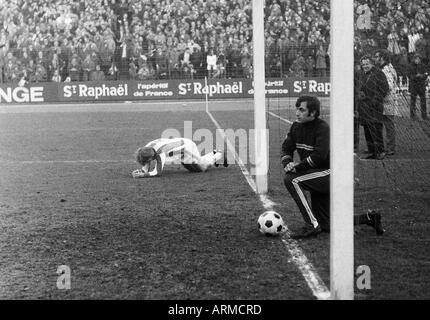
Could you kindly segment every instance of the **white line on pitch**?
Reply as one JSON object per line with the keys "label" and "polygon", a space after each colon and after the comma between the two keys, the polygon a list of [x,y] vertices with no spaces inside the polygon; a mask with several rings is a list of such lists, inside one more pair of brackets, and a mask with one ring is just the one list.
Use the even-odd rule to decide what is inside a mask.
{"label": "white line on pitch", "polygon": [[[44,108],[52,106],[57,107],[70,106],[70,107],[93,106],[95,107],[100,106],[125,105],[123,104],[132,105],[143,105],[147,104],[154,105],[171,105],[194,104],[205,104],[201,100],[159,101],[155,100],[149,101],[139,100],[134,101],[120,101],[86,102],[78,102],[74,103],[64,102],[40,104],[10,104],[0,105],[0,110],[4,109],[13,108],[13,109],[27,107],[40,107]],[[211,103],[221,104],[228,103],[233,103],[250,104],[251,109],[253,106],[253,98],[241,98],[239,99],[217,99],[211,100]],[[292,98],[285,97],[275,98],[280,101],[291,100]],[[281,107],[280,110],[292,109],[290,107]]]}
{"label": "white line on pitch", "polygon": [[291,122],[291,121],[281,117],[272,112],[268,111],[268,113],[274,117],[278,118],[279,119],[284,122],[289,123],[287,124],[291,124],[294,122]]}
{"label": "white line on pitch", "polygon": [[354,159],[355,157],[358,161],[368,163],[378,163],[378,161],[382,163],[397,163],[404,162],[408,163],[415,162],[430,162],[430,159],[426,159],[414,158],[415,159],[407,158],[384,158],[383,160],[379,160],[377,161],[373,159],[360,158],[360,156],[355,153],[354,154]]}
{"label": "white line on pitch", "polygon": [[[128,130],[150,130],[150,128],[140,127],[95,127],[91,128],[64,128],[60,129],[48,128],[39,128],[31,129],[31,133],[38,132],[47,132],[45,131],[53,132],[57,132],[78,131],[103,131]],[[18,134],[16,133],[24,134],[28,134],[28,132],[26,132],[21,129],[22,130],[0,130],[0,134]]]}
{"label": "white line on pitch", "polygon": [[[217,128],[221,130],[218,132],[220,132],[226,142],[227,146],[234,155],[235,159],[239,166],[248,183],[254,192],[257,193],[256,185],[249,172],[246,168],[242,160],[241,160],[234,147],[231,143],[227,138],[224,132],[222,131],[220,126],[216,120],[208,110],[207,113]],[[275,203],[270,200],[266,195],[260,195],[260,199],[263,204],[264,208],[267,210],[272,210],[272,209],[275,204]]]}
{"label": "white line on pitch", "polygon": [[[176,100],[174,101],[126,101],[122,102],[120,101],[116,102],[112,102],[106,101],[94,103],[84,103],[86,102],[78,103],[66,103],[52,104],[48,103],[44,104],[16,104],[0,105],[0,109],[14,108],[35,107],[40,107],[44,108],[52,106],[55,107],[71,107],[92,106],[96,107],[107,106],[112,106],[119,105],[121,106],[125,104],[130,105],[147,105],[145,104],[154,105],[173,105],[196,104],[204,104],[204,102],[197,100],[186,100],[180,101]],[[211,103],[242,103],[244,104],[247,103],[249,104],[252,100],[251,98],[240,100],[211,100]],[[253,106],[250,104],[250,108]]]}
{"label": "white line on pitch", "polygon": [[56,164],[60,164],[65,163],[63,164],[88,163],[132,163],[136,161],[132,160],[103,160],[91,159],[89,160],[38,160],[18,161],[11,161],[5,160],[7,161],[0,160],[0,164]]}
{"label": "white line on pitch", "polygon": [[[320,277],[299,246],[297,242],[289,237],[290,233],[289,229],[287,228],[286,234],[287,238],[282,240],[292,258],[292,260],[296,265],[302,274],[305,280],[315,297],[320,300],[327,300],[330,296],[330,292]],[[253,191],[257,194],[256,184],[240,158],[236,152],[234,147],[227,138],[223,132],[219,124],[209,111],[205,111],[222,134],[226,142],[227,146],[234,155],[237,162],[246,180]],[[274,204],[267,195],[259,195],[261,201],[265,210],[273,210]]]}

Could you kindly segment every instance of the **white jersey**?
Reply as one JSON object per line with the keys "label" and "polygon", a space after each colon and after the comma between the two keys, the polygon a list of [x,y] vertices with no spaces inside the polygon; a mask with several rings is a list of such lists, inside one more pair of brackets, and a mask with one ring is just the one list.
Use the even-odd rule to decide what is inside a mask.
{"label": "white jersey", "polygon": [[192,140],[184,138],[174,138],[170,139],[166,138],[162,138],[149,142],[145,147],[153,147],[156,153],[155,160],[142,167],[142,170],[150,176],[160,176],[166,164],[182,164],[188,169],[187,165],[196,165],[198,171],[206,171],[207,168],[215,163],[220,158],[218,154],[215,158],[215,152],[202,157],[201,157],[196,144]]}
{"label": "white jersey", "polygon": [[207,69],[210,70],[211,68],[216,69],[217,61],[217,57],[214,53],[214,55],[207,55]]}
{"label": "white jersey", "polygon": [[19,88],[20,87],[24,87],[27,82],[23,76],[18,83]]}

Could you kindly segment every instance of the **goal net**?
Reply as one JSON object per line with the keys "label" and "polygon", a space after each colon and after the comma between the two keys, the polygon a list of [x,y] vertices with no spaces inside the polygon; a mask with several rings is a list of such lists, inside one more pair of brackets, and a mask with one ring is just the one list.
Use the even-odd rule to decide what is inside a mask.
{"label": "goal net", "polygon": [[[412,10],[411,16],[406,15],[411,8],[411,2],[371,1],[355,1],[355,103],[357,114],[355,121],[355,150],[356,154],[355,169],[356,184],[355,191],[355,210],[363,211],[372,208],[380,209],[386,217],[388,225],[392,226],[397,219],[406,212],[412,215],[421,214],[423,209],[428,207],[430,163],[430,122],[426,119],[428,113],[424,104],[428,104],[429,86],[427,75],[417,78],[420,68],[428,70],[428,52],[422,51],[423,34],[429,26],[418,19],[419,15]],[[372,87],[366,84],[367,77],[363,68],[366,58],[376,69],[384,71],[390,90],[385,97],[379,97],[382,105],[368,106],[366,94],[377,98],[382,94],[381,87]],[[382,155],[376,160],[372,159],[374,148],[373,142],[380,140],[376,131],[367,129],[366,120],[377,121],[382,128]],[[383,114],[376,116],[370,108],[381,108]],[[417,55],[422,56],[418,59],[420,66],[415,64]],[[416,95],[417,90],[422,91],[422,95]],[[405,17],[405,21],[399,21],[400,17]],[[360,97],[360,92],[364,92],[364,96]]]}

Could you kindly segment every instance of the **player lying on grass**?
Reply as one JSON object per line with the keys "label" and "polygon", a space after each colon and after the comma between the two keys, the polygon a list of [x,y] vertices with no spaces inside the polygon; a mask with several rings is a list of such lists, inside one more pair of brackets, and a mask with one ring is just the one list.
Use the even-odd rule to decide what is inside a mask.
{"label": "player lying on grass", "polygon": [[217,167],[219,162],[223,160],[223,164],[226,168],[228,165],[226,156],[222,153],[218,151],[214,151],[202,156],[201,156],[196,144],[192,140],[184,138],[161,138],[150,142],[144,147],[139,148],[136,152],[136,159],[139,164],[142,165],[142,169],[137,169],[132,172],[132,176],[135,178],[139,178],[161,176],[165,164],[181,164],[188,170],[192,172],[204,172],[209,168],[213,166]]}

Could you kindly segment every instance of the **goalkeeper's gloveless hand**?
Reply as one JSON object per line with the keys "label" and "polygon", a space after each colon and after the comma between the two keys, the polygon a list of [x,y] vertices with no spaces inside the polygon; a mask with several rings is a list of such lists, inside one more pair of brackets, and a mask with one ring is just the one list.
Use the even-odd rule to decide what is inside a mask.
{"label": "goalkeeper's gloveless hand", "polygon": [[140,169],[136,169],[138,170],[134,170],[132,173],[133,178],[142,178],[146,176],[146,175],[147,174]]}
{"label": "goalkeeper's gloveless hand", "polygon": [[296,163],[292,162],[289,163],[284,167],[284,171],[287,172],[296,172],[295,166],[297,165]]}

